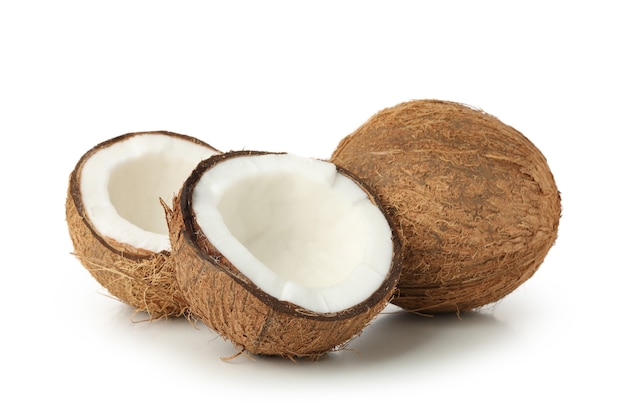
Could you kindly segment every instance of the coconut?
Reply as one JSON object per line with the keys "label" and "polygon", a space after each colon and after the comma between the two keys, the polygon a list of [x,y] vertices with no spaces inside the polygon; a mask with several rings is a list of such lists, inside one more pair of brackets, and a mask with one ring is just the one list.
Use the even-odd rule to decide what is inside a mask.
{"label": "coconut", "polygon": [[82,156],[70,176],[66,205],[66,218],[69,232],[74,248],[74,254],[97,281],[119,300],[149,314],[151,318],[183,315],[187,306],[180,294],[175,278],[166,218],[160,199],[171,200],[198,162],[217,153],[216,149],[193,137],[165,131],[128,133],[98,144]]}
{"label": "coconut", "polygon": [[545,157],[523,134],[483,111],[458,103],[434,100],[413,100],[380,111],[341,141],[331,157],[331,161],[350,170],[372,188],[397,227],[402,242],[403,262],[397,294],[392,303],[412,312],[430,314],[470,310],[495,302],[510,293],[531,277],[543,261],[556,239],[561,210],[560,195]]}
{"label": "coconut", "polygon": [[245,352],[252,354],[316,359],[331,351],[343,348],[386,306],[393,293],[399,270],[399,242],[395,231],[371,191],[348,172],[328,162],[284,153],[237,151],[218,155],[201,162],[184,184],[168,216],[177,279],[192,314]]}

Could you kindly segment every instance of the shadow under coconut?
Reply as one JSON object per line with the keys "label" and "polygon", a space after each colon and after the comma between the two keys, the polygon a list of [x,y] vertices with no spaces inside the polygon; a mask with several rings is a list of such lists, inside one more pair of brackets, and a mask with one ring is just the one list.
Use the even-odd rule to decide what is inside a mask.
{"label": "shadow under coconut", "polygon": [[196,372],[210,372],[212,368],[224,362],[221,360],[234,354],[238,350],[229,341],[225,340],[199,320],[189,319],[185,316],[173,317],[163,317],[151,320],[148,314],[141,311],[137,312],[134,308],[125,304],[119,303],[119,305],[113,306],[108,320],[111,324],[109,329],[118,340],[120,344],[129,343],[133,345],[133,350],[129,352],[129,356],[141,351],[142,361],[148,360],[145,352],[150,352],[159,362],[163,369],[183,367]]}
{"label": "shadow under coconut", "polygon": [[469,357],[473,352],[494,345],[510,336],[510,326],[497,319],[489,308],[461,314],[446,314],[429,317],[411,314],[393,306],[387,308],[357,337],[348,344],[345,349],[329,353],[316,361],[303,358],[291,360],[279,357],[252,355],[244,353],[200,322],[194,324],[183,317],[166,318],[150,321],[148,314],[134,311],[132,307],[119,305],[111,321],[124,324],[122,331],[129,332],[136,336],[141,335],[140,339],[154,348],[159,346],[169,354],[176,351],[175,358],[194,358],[193,367],[205,362],[207,367],[215,366],[215,362],[248,367],[252,366],[261,370],[268,367],[279,372],[291,372],[312,367],[319,371],[328,370],[368,369],[372,367],[387,366],[391,363],[411,360],[413,370],[422,363],[426,366],[435,366],[439,363],[448,363],[451,359]]}
{"label": "shadow under coconut", "polygon": [[[345,362],[347,366],[375,366],[409,358],[414,362],[422,362],[430,366],[438,361],[446,362],[455,357],[468,357],[474,351],[495,345],[510,336],[510,328],[506,323],[497,319],[489,309],[467,312],[460,314],[444,314],[433,316],[422,316],[399,310],[387,309],[369,325],[360,336],[354,339],[345,350],[328,355],[327,360],[335,367],[340,362]],[[357,360],[347,360],[349,355],[357,355]]]}

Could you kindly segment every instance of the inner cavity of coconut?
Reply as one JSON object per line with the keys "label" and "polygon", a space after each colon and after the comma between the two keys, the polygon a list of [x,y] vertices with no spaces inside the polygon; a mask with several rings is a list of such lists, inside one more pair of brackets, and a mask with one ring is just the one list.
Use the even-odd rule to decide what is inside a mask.
{"label": "inner cavity of coconut", "polygon": [[135,135],[102,148],[90,156],[82,167],[80,185],[83,202],[87,216],[100,234],[134,247],[156,252],[171,250],[166,220],[159,198],[169,203],[193,169],[200,161],[216,153],[213,149],[178,137],[157,133],[148,133]]}
{"label": "inner cavity of coconut", "polygon": [[206,171],[195,186],[192,197],[192,206],[197,223],[213,246],[240,271],[267,294],[319,313],[339,312],[363,302],[379,288],[389,272],[393,256],[392,233],[386,218],[359,185],[338,171],[332,163],[286,154],[267,154],[226,159]]}

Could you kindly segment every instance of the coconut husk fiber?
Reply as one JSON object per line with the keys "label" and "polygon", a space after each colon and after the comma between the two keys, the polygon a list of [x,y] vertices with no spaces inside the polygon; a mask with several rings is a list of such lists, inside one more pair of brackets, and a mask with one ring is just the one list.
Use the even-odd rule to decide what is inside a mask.
{"label": "coconut husk fiber", "polygon": [[[83,155],[70,175],[65,207],[68,230],[73,244],[73,254],[89,272],[113,297],[137,309],[138,312],[146,312],[153,319],[171,316],[180,316],[186,313],[186,302],[182,296],[174,275],[175,269],[169,251],[154,252],[121,243],[107,236],[101,235],[91,222],[84,209],[80,188],[81,169],[88,158],[100,149],[137,134],[148,133],[157,133],[170,135],[181,139],[208,146],[195,138],[169,132],[159,132],[130,133],[108,140],[97,145]],[[154,204],[159,204],[158,199]]]}
{"label": "coconut husk fiber", "polygon": [[174,272],[173,262],[168,252],[152,253],[146,251],[139,253],[132,248],[100,236],[92,229],[70,194],[66,200],[66,215],[68,226],[72,231],[71,236],[74,248],[73,254],[98,282],[114,297],[140,311],[148,313],[153,320],[165,316],[182,316],[186,309],[186,302],[181,296],[176,282],[173,276]]}
{"label": "coconut husk fiber", "polygon": [[328,353],[344,348],[348,342],[358,335],[388,303],[393,293],[399,272],[399,242],[394,232],[394,259],[388,275],[379,289],[365,301],[351,308],[335,313],[317,313],[288,302],[279,300],[266,293],[243,274],[211,244],[196,222],[192,206],[193,188],[202,173],[225,158],[244,156],[259,153],[244,151],[214,156],[200,164],[187,181],[174,201],[168,216],[173,258],[175,262],[178,282],[192,314],[242,350],[251,354],[316,360]]}
{"label": "coconut husk fiber", "polygon": [[535,273],[556,240],[561,210],[560,194],[545,157],[536,146],[520,132],[483,111],[459,103],[436,100],[412,100],[380,111],[340,142],[330,161],[353,172],[372,188],[397,227],[402,242],[403,264],[397,294],[392,303],[415,313],[455,313],[480,307],[499,300],[517,288]]}

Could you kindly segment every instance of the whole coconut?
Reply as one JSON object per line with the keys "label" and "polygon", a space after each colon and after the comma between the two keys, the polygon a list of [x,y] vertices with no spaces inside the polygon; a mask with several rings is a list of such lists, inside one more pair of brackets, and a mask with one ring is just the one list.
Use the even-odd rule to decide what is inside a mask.
{"label": "whole coconut", "polygon": [[560,195],[545,157],[524,135],[492,116],[469,106],[453,102],[434,100],[413,100],[378,112],[354,132],[341,141],[331,158],[332,162],[353,172],[374,190],[398,229],[402,244],[403,261],[397,294],[392,303],[412,312],[429,314],[466,311],[497,301],[513,291],[534,274],[555,242],[561,213]]}

